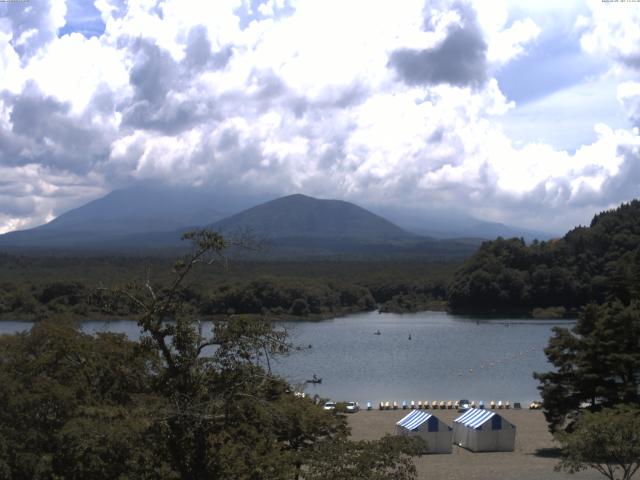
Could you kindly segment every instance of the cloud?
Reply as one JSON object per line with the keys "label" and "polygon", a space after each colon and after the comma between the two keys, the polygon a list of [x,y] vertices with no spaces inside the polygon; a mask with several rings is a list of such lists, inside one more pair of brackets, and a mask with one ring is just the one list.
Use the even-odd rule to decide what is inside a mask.
{"label": "cloud", "polygon": [[[635,137],[616,124],[572,142],[588,142],[571,150],[545,138],[519,138],[500,123],[519,108],[502,93],[495,75],[527,56],[546,26],[523,12],[514,17],[507,2],[407,0],[391,6],[385,2],[358,2],[289,0],[145,1],[127,3],[114,0],[95,1],[105,30],[85,36],[77,9],[64,32],[64,3],[51,1],[35,11],[16,6],[7,20],[0,20],[0,67],[11,73],[0,85],[0,173],[11,185],[0,184],[0,230],[33,226],[112,189],[138,181],[159,180],[185,185],[208,185],[220,191],[288,193],[298,191],[322,197],[342,198],[366,204],[407,206],[473,214],[481,218],[540,228],[566,228],[597,208],[634,192],[632,183],[619,184],[623,174],[636,179],[633,161]],[[630,119],[637,123],[637,79],[629,76],[616,92]],[[606,55],[602,27],[595,15],[579,30],[596,55]],[[615,56],[627,75],[632,75],[634,47],[620,45]],[[603,114],[587,99],[579,115],[597,124]],[[587,125],[563,116],[567,130],[586,131]],[[554,127],[561,140],[570,138]]]}
{"label": "cloud", "polygon": [[67,171],[75,173],[88,173],[95,165],[108,156],[109,141],[106,137],[108,133],[92,123],[89,119],[72,115],[68,104],[43,94],[34,83],[29,82],[23,92],[17,95],[6,93],[2,95],[2,102],[12,108],[8,116],[9,127],[0,135],[0,161],[2,165],[14,165],[41,164],[58,171]]}
{"label": "cloud", "polygon": [[[397,71],[403,81],[411,85],[432,85],[444,83],[457,86],[477,86],[483,84],[487,77],[487,45],[477,19],[476,13],[469,5],[462,3],[457,3],[454,10],[458,15],[457,22],[450,24],[447,29],[445,38],[436,46],[423,49],[412,49],[404,48],[393,51],[390,56],[389,65]],[[438,22],[443,20],[437,11],[433,12],[427,7],[425,22],[426,26],[434,30],[438,29]]]}
{"label": "cloud", "polygon": [[581,17],[578,22],[578,26],[586,29],[581,40],[582,46],[588,52],[595,54],[610,55],[629,69],[640,71],[640,11],[634,3],[622,4],[610,4],[596,0],[590,0],[589,5],[591,12],[590,17]]}
{"label": "cloud", "polygon": [[0,27],[3,31],[10,32],[12,37],[11,42],[13,48],[24,64],[56,37],[58,28],[65,24],[66,4],[64,0],[46,0],[37,4],[17,2],[5,2],[0,5]]}

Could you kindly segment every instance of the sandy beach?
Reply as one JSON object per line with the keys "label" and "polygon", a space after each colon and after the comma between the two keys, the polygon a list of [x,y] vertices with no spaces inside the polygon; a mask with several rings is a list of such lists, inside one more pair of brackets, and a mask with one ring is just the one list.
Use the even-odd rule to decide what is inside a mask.
{"label": "sandy beach", "polygon": [[[542,412],[533,410],[502,410],[498,412],[517,427],[515,452],[473,453],[454,445],[452,454],[433,454],[416,458],[419,479],[509,480],[514,479],[527,480],[559,479],[587,480],[605,478],[593,470],[584,471],[573,475],[554,471],[554,467],[558,462],[553,449],[557,447],[548,431]],[[410,411],[406,410],[385,411],[374,410],[359,412],[348,416],[352,432],[352,438],[356,440],[372,440],[394,431],[395,423]],[[450,426],[459,414],[456,410],[434,410],[433,413]]]}

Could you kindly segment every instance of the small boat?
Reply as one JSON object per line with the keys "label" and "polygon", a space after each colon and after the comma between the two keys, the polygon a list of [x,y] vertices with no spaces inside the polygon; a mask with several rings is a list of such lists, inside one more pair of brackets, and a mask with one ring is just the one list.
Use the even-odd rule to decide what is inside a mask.
{"label": "small boat", "polygon": [[380,330],[376,330],[374,333],[374,335],[381,335],[381,334]]}
{"label": "small boat", "polygon": [[315,376],[311,379],[306,380],[306,383],[319,384],[323,383],[322,382],[322,378],[319,378],[314,375]]}

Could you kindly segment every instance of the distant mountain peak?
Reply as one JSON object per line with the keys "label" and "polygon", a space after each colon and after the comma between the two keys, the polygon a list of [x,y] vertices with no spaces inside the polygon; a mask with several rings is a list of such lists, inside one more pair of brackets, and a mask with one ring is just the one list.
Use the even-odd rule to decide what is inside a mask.
{"label": "distant mountain peak", "polygon": [[414,236],[387,220],[361,207],[347,201],[320,199],[297,193],[276,199],[251,208],[215,223],[213,227],[223,233],[241,229],[248,229],[259,235],[273,238],[306,237],[310,238],[333,237],[344,237],[370,239],[408,238]]}

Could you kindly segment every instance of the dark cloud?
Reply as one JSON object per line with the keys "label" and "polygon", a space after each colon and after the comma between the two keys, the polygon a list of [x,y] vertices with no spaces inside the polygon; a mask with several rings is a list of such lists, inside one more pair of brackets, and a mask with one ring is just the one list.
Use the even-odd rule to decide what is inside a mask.
{"label": "dark cloud", "polygon": [[[487,63],[486,58],[487,46],[475,12],[470,5],[462,3],[455,3],[453,7],[460,15],[462,24],[450,27],[444,40],[438,45],[432,48],[420,50],[416,49],[399,49],[392,52],[389,59],[389,66],[396,70],[402,80],[409,85],[432,85],[444,83],[456,86],[477,86],[483,84],[487,79]],[[428,15],[425,20],[425,28],[432,28],[431,19]]]}
{"label": "dark cloud", "polygon": [[239,144],[239,136],[237,131],[233,129],[226,129],[222,134],[218,142],[217,147],[218,151],[224,152],[237,147]]}
{"label": "dark cloud", "polygon": [[287,91],[287,87],[284,81],[276,74],[270,70],[265,71],[255,71],[252,76],[252,80],[258,87],[255,96],[256,99],[261,100],[270,100],[283,96]]}
{"label": "dark cloud", "polygon": [[24,65],[40,48],[55,38],[57,33],[51,14],[53,0],[45,0],[38,2],[0,2],[0,18],[7,19],[10,23],[12,36],[11,45],[20,57]]}
{"label": "dark cloud", "polygon": [[[191,86],[189,82],[190,76],[183,66],[176,62],[167,51],[146,39],[135,40],[134,47],[136,54],[136,62],[130,72],[130,83],[134,92],[133,98],[125,100],[118,108],[123,114],[122,125],[140,129],[157,131],[164,134],[177,134],[191,128],[198,123],[215,118],[214,100],[210,98],[200,99],[188,94],[186,100],[178,99],[172,93],[183,92]],[[215,58],[210,53],[206,33],[197,27],[190,35],[193,47],[190,54],[188,52],[185,66],[196,68],[215,63]],[[204,62],[203,66],[198,62]]]}
{"label": "dark cloud", "polygon": [[135,42],[133,50],[136,56],[136,61],[130,72],[129,81],[134,90],[134,101],[146,101],[153,104],[161,103],[166,97],[171,88],[176,81],[178,72],[177,64],[173,59],[169,53],[150,41],[145,39],[140,39]]}
{"label": "dark cloud", "polygon": [[428,138],[428,142],[431,143],[439,143],[443,140],[444,134],[444,127],[438,127]]}
{"label": "dark cloud", "polygon": [[16,95],[6,92],[2,93],[2,100],[13,107],[9,118],[12,125],[11,130],[0,133],[0,165],[23,165],[33,163],[39,164],[49,168],[77,173],[87,173],[98,163],[106,159],[109,153],[109,142],[106,136],[106,130],[94,127],[88,117],[77,117],[71,114],[69,104],[45,95],[32,83],[28,83],[22,93]]}
{"label": "dark cloud", "polygon": [[185,55],[183,62],[187,69],[194,70],[217,70],[225,67],[228,63],[232,56],[233,52],[232,48],[228,46],[217,52],[212,52],[212,48],[208,36],[206,27],[199,25],[191,28],[188,34]]}
{"label": "dark cloud", "polygon": [[633,126],[640,127],[640,93],[626,96],[625,96],[620,99],[622,105],[629,119]]}
{"label": "dark cloud", "polygon": [[318,166],[325,170],[329,170],[333,167],[341,162],[347,155],[345,151],[345,143],[344,139],[337,138],[332,140],[331,145],[320,157],[318,162]]}
{"label": "dark cloud", "polygon": [[616,203],[640,197],[640,146],[622,145],[618,147],[617,153],[624,158],[616,175],[608,178],[602,185],[601,190],[606,197],[607,203]]}
{"label": "dark cloud", "polygon": [[173,98],[169,98],[157,105],[147,101],[139,101],[124,110],[123,125],[141,129],[155,131],[167,135],[176,135],[204,122],[219,118],[215,110],[213,102],[209,100],[198,101],[194,99],[182,100],[177,100]]}
{"label": "dark cloud", "polygon": [[322,107],[336,108],[345,109],[359,104],[368,98],[370,91],[365,86],[358,82],[356,82],[341,88],[330,88],[330,94],[322,97],[316,102],[317,106]]}
{"label": "dark cloud", "polygon": [[640,71],[640,52],[635,52],[628,55],[621,55],[618,59],[628,67],[632,69]]}

